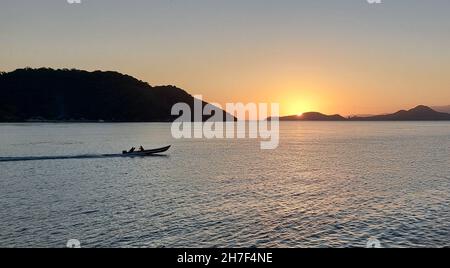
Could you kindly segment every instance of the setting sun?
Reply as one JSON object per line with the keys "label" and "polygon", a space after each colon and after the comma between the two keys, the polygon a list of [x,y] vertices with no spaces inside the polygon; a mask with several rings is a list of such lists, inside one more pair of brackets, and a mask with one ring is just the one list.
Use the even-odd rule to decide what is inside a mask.
{"label": "setting sun", "polygon": [[304,113],[314,111],[318,111],[320,107],[319,107],[314,102],[307,99],[305,99],[302,101],[298,99],[294,100],[296,101],[286,101],[286,103],[282,103],[279,105],[283,108],[281,108],[281,113],[287,115],[293,115],[302,116]]}

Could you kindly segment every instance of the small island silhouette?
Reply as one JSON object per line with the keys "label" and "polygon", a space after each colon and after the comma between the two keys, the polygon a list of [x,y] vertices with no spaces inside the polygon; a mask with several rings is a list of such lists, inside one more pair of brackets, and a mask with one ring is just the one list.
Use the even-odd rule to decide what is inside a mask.
{"label": "small island silhouette", "polygon": [[[279,121],[443,121],[450,120],[450,114],[441,112],[438,112],[427,106],[421,105],[409,110],[401,110],[395,113],[391,114],[380,115],[370,116],[357,116],[347,117],[347,118],[337,114],[335,115],[326,115],[321,113],[315,112],[310,112],[298,115],[279,117]],[[268,120],[272,120],[274,118],[268,118]]]}

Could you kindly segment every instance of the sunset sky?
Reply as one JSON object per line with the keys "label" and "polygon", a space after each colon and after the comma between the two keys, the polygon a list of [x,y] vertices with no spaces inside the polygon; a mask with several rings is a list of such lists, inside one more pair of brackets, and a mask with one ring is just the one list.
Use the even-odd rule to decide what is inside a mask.
{"label": "sunset sky", "polygon": [[215,102],[280,102],[281,115],[298,114],[311,110],[347,115],[392,112],[421,104],[430,105],[450,105],[450,0],[384,0],[382,4],[368,4],[366,0],[105,0],[82,0],[82,4],[68,4],[66,0],[1,0],[0,5],[0,71],[9,71],[27,66],[36,67],[73,68],[91,70],[113,70],[132,75],[153,85],[173,84],[193,94],[202,94],[205,100]]}

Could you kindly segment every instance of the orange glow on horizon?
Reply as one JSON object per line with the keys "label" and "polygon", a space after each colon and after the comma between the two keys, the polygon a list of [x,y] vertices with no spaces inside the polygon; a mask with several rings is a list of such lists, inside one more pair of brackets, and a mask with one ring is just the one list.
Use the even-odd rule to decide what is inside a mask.
{"label": "orange glow on horizon", "polygon": [[280,101],[280,115],[294,115],[301,116],[307,112],[317,111],[321,108],[320,104],[320,100],[316,100],[313,95],[306,92],[301,92],[291,93],[289,92],[287,97],[284,98],[284,100]]}

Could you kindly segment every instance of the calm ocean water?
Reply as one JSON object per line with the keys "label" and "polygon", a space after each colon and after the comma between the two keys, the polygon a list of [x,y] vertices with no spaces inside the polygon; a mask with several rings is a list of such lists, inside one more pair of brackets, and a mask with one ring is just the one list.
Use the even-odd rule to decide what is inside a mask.
{"label": "calm ocean water", "polygon": [[450,123],[426,122],[393,123],[335,122],[281,123],[281,139],[279,149],[271,151],[260,151],[259,140],[172,140],[170,133],[170,124],[0,124],[0,160],[9,157],[68,155],[89,155],[101,153],[115,153],[135,145],[153,147],[174,144],[165,157],[127,158],[63,159],[39,161],[0,162],[0,247],[65,247],[67,240],[75,238],[81,241],[83,247],[364,247],[369,237],[377,237],[385,247],[441,247],[450,245]]}

